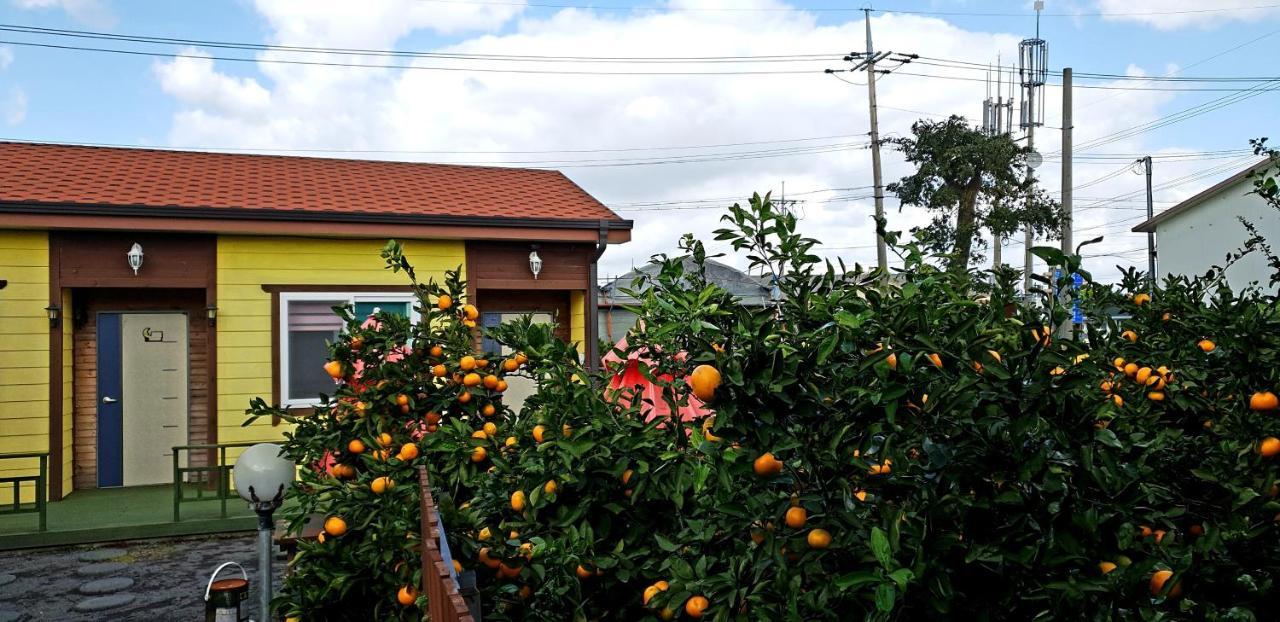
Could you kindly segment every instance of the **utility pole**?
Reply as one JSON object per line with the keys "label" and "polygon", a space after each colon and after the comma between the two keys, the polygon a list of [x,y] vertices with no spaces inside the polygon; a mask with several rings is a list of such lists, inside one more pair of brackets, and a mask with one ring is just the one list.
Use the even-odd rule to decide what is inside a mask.
{"label": "utility pole", "polygon": [[[1153,171],[1152,158],[1149,156],[1145,156],[1139,161],[1144,164],[1146,181],[1147,219],[1149,222],[1153,217],[1153,200],[1152,179]],[[1156,259],[1155,236],[1154,231],[1148,231],[1148,252],[1149,268],[1148,279],[1150,288],[1154,289],[1156,278]]]}
{"label": "utility pole", "polygon": [[[853,52],[844,57],[844,61],[859,61],[853,68],[840,70],[826,69],[825,73],[833,74],[837,73],[866,71],[869,99],[870,131],[873,171],[873,180],[875,215],[878,221],[884,219],[884,192],[881,167],[880,140],[876,99],[876,82],[877,74],[889,74],[893,69],[877,69],[875,64],[887,61],[895,64],[894,69],[919,57],[915,54],[897,54],[887,51],[876,53],[873,49],[870,16],[872,9],[863,9],[865,14],[866,52]],[[878,267],[882,270],[888,270],[886,242],[877,229],[876,242]]]}
{"label": "utility pole", "polygon": [[1061,249],[1064,254],[1070,255],[1073,251],[1073,192],[1072,188],[1073,180],[1073,153],[1072,134],[1073,130],[1072,89],[1072,68],[1064,68],[1062,77],[1063,101],[1062,124],[1062,142],[1061,151],[1062,155],[1061,174],[1061,203],[1064,213],[1064,217],[1061,235]]}
{"label": "utility pole", "polygon": [[878,114],[876,100],[876,71],[875,66],[876,56],[873,50],[870,16],[871,8],[864,9],[865,18],[867,67],[870,121],[870,131],[873,171],[873,193],[877,226],[876,245],[878,268],[882,271],[888,271],[886,242],[879,231],[879,223],[884,219],[883,192],[880,146],[878,127]]}

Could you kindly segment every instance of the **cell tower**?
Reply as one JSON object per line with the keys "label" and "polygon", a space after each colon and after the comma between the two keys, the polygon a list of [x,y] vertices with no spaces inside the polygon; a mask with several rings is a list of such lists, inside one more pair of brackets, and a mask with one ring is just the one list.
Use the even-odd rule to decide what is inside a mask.
{"label": "cell tower", "polygon": [[987,96],[984,101],[983,114],[983,130],[991,135],[1007,135],[1012,133],[1013,107],[1014,98],[1012,80],[1008,81],[1008,92],[1006,98],[1005,89],[1005,71],[1001,60],[998,55],[995,71],[994,99],[993,94],[990,66],[988,71],[986,84],[987,88]]}
{"label": "cell tower", "polygon": [[1018,74],[1024,93],[1021,109],[1020,124],[1021,128],[1026,129],[1042,126],[1044,118],[1044,106],[1043,89],[1046,81],[1047,69],[1047,49],[1046,42],[1040,38],[1040,14],[1044,7],[1044,2],[1039,0],[1034,3],[1036,14],[1036,34],[1034,38],[1022,40],[1019,45],[1019,61]]}

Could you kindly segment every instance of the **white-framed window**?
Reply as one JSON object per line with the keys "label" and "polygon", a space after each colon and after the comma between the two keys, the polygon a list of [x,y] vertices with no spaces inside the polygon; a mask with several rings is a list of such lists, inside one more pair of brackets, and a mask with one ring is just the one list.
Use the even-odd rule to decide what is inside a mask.
{"label": "white-framed window", "polygon": [[279,325],[277,329],[279,344],[280,401],[282,406],[291,407],[313,406],[319,403],[319,393],[332,394],[334,387],[333,379],[324,371],[323,366],[328,357],[328,345],[338,339],[345,328],[342,319],[332,311],[334,306],[347,306],[353,308],[357,318],[367,317],[378,311],[385,311],[408,316],[415,324],[419,318],[413,295],[407,293],[316,292],[281,292],[279,296]]}

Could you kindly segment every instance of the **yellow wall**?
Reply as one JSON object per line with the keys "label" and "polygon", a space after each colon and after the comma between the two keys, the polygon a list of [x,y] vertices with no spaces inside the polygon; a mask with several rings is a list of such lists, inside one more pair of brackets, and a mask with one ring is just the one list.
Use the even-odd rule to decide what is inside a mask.
{"label": "yellow wall", "polygon": [[[262,290],[262,285],[408,285],[406,276],[388,271],[379,253],[387,241],[380,239],[355,240],[336,239],[245,237],[222,236],[217,240],[217,317],[218,443],[267,441],[279,439],[285,427],[272,427],[269,421],[263,420],[242,428],[250,398],[260,396],[270,401],[272,389],[271,349],[273,336],[271,317],[271,294]],[[404,241],[403,247],[420,280],[442,279],[445,271],[465,265],[465,247],[463,241]]]}
{"label": "yellow wall", "polygon": [[585,333],[585,300],[586,296],[584,291],[570,291],[570,341],[577,345],[579,352],[585,355],[586,350]]}
{"label": "yellow wall", "polygon": [[[0,278],[8,281],[7,287],[0,291],[0,453],[19,453],[48,450],[49,326],[45,309],[48,305],[49,271],[48,236],[46,232],[0,231]],[[38,464],[36,460],[2,460],[0,464],[0,476],[35,474]],[[0,503],[12,502],[10,488],[6,486],[0,493]]]}

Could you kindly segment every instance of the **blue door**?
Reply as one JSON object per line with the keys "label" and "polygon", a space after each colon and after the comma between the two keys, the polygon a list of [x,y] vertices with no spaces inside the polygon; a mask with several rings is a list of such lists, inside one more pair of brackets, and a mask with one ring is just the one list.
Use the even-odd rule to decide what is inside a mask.
{"label": "blue door", "polygon": [[97,317],[97,474],[99,487],[117,487],[123,485],[123,384],[121,328],[121,318],[119,313],[99,313]]}

